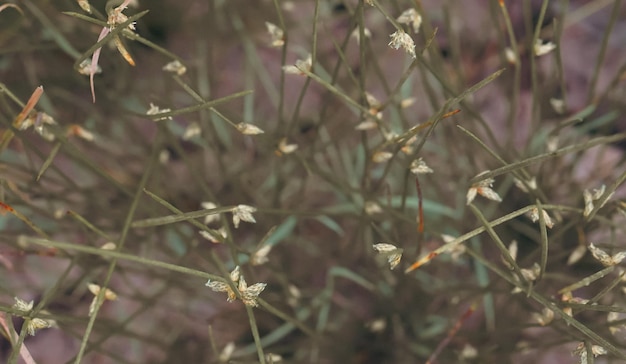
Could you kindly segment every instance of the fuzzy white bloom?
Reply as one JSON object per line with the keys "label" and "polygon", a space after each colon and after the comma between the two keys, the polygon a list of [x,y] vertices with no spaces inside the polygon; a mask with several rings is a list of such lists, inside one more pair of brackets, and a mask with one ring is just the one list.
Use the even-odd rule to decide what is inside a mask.
{"label": "fuzzy white bloom", "polygon": [[[546,227],[547,227],[551,229],[554,225],[554,223],[552,219],[546,211],[542,209],[542,213],[543,217]],[[533,223],[537,222],[540,220],[538,208],[534,207],[530,212],[530,218]]]}
{"label": "fuzzy white bloom", "polygon": [[373,245],[374,250],[380,254],[383,254],[387,256],[388,263],[392,271],[400,263],[402,256],[402,249],[398,249],[395,245],[387,243],[378,243]]}
{"label": "fuzzy white bloom", "polygon": [[256,135],[264,133],[264,131],[258,127],[252,124],[242,122],[235,125],[236,129],[240,132],[245,135]]}
{"label": "fuzzy white bloom", "polygon": [[[216,213],[217,214],[212,214],[204,216],[204,224],[206,225],[210,224],[214,222],[219,222],[220,220],[220,215]],[[218,207],[215,203],[208,201],[201,203],[201,207],[204,209],[208,210],[215,209]]]}
{"label": "fuzzy white bloom", "polygon": [[251,264],[255,266],[257,265],[261,265],[266,263],[270,260],[267,257],[268,253],[269,254],[273,247],[272,245],[266,244],[255,252],[252,256],[251,259]]}
{"label": "fuzzy white bloom", "polygon": [[284,45],[284,31],[276,25],[270,22],[265,21],[266,28],[271,37],[271,43],[270,43],[272,47],[280,47]]}
{"label": "fuzzy white bloom", "polygon": [[[158,115],[158,114],[171,112],[171,109],[167,108],[165,109],[161,109],[157,106],[152,103],[150,103],[150,107],[146,113],[146,115]],[[155,118],[154,121],[167,120],[172,120],[172,118],[173,117],[169,116],[167,117]]]}
{"label": "fuzzy white bloom", "polygon": [[416,58],[415,45],[413,40],[410,35],[403,31],[399,30],[390,35],[391,40],[388,45],[392,48],[395,49],[403,48],[411,57]]}
{"label": "fuzzy white bloom", "polygon": [[422,23],[422,17],[413,7],[404,11],[396,20],[401,24],[406,24],[411,26],[414,32],[414,33],[418,33],[420,27]]}
{"label": "fuzzy white bloom", "polygon": [[367,120],[358,124],[355,128],[355,130],[357,130],[362,131],[375,129],[377,127],[377,123],[375,121],[371,120]]}
{"label": "fuzzy white bloom", "polygon": [[258,210],[252,206],[244,205],[239,205],[232,209],[233,217],[233,224],[237,229],[241,221],[245,221],[251,223],[257,223],[254,217],[252,214]]}
{"label": "fuzzy white bloom", "polygon": [[618,252],[612,256],[605,251],[597,247],[591,242],[588,248],[592,254],[595,259],[605,266],[613,266],[618,264],[622,262],[626,257],[626,251],[622,251]]}
{"label": "fuzzy white bloom", "polygon": [[17,297],[14,297],[15,301],[16,301],[14,305],[13,304],[13,309],[26,312],[27,313],[31,311],[33,307],[34,302],[32,300],[28,302],[25,301]]}
{"label": "fuzzy white bloom", "polygon": [[556,48],[556,44],[552,42],[546,42],[544,43],[542,39],[537,39],[536,43],[534,45],[534,52],[536,56],[542,56],[551,52]]}
{"label": "fuzzy white bloom", "polygon": [[[358,27],[354,29],[351,34],[351,37],[354,38],[358,45],[359,43],[360,45],[360,31]],[[364,28],[364,31],[363,31],[365,38],[371,38],[371,32],[368,28]]]}
{"label": "fuzzy white bloom", "polygon": [[305,75],[305,72],[310,72],[312,65],[312,57],[310,53],[305,60],[297,60],[294,65],[289,65],[283,66],[284,73],[290,74]]}
{"label": "fuzzy white bloom", "polygon": [[[492,189],[493,183],[496,181],[492,178],[489,178],[482,180],[475,183],[469,188],[466,197],[466,204],[469,205],[475,198],[479,194],[487,199],[492,200],[498,202],[502,201],[501,197]],[[489,171],[484,171],[475,176],[478,177],[488,172]]]}
{"label": "fuzzy white bloom", "polygon": [[417,175],[422,174],[433,173],[434,171],[425,163],[421,157],[420,158],[413,160],[410,166],[410,169],[412,173]]}
{"label": "fuzzy white bloom", "polygon": [[288,144],[286,138],[282,138],[279,142],[278,146],[278,150],[279,150],[281,154],[290,154],[294,152],[298,149],[298,145],[296,144]]}
{"label": "fuzzy white bloom", "polygon": [[374,153],[372,156],[372,161],[374,161],[376,163],[380,163],[385,162],[392,158],[393,157],[393,153],[385,151],[381,151]]}
{"label": "fuzzy white bloom", "polygon": [[179,76],[181,76],[186,73],[186,68],[180,61],[176,60],[166,64],[162,69],[163,70],[167,72],[175,73]]}

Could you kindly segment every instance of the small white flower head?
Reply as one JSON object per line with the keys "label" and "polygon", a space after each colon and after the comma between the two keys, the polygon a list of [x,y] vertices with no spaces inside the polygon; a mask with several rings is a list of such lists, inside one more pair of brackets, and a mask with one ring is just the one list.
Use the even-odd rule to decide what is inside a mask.
{"label": "small white flower head", "polygon": [[[247,287],[242,291],[240,287],[239,289],[242,295],[242,300],[245,305],[252,307],[258,307],[258,297],[262,291],[266,288],[266,283],[257,283],[253,285]],[[242,276],[240,283],[244,280]]]}
{"label": "small white flower head", "polygon": [[[409,155],[413,154],[414,149],[413,145],[417,140],[417,135],[414,135],[405,142],[405,144],[401,147],[401,151],[407,155]],[[427,173],[433,173],[431,172],[424,172]]]}
{"label": "small white flower head", "polygon": [[273,246],[268,244],[266,244],[255,252],[252,256],[251,259],[251,264],[254,266],[261,265],[266,263],[270,260],[266,257],[270,252],[271,251]]}
{"label": "small white flower head", "polygon": [[269,22],[265,22],[265,23],[267,30],[271,37],[271,43],[270,43],[272,47],[282,47],[284,44],[284,34],[283,30],[274,24]]}
{"label": "small white flower head", "polygon": [[373,120],[367,120],[358,124],[355,128],[355,130],[363,131],[367,130],[371,130],[377,128],[377,123]]}
{"label": "small white flower head", "polygon": [[433,170],[425,163],[421,157],[420,158],[413,160],[410,166],[410,169],[413,174],[417,175],[422,174],[433,173]]}
{"label": "small white flower head", "polygon": [[[204,219],[204,225],[208,225],[214,222],[219,222],[220,220],[220,215],[216,213],[214,214],[206,215]],[[207,201],[208,202],[202,202],[201,205],[202,208],[208,210],[215,209],[218,207],[215,203]]]}
{"label": "small white flower head", "polygon": [[34,336],[37,330],[42,329],[49,328],[55,325],[53,320],[47,320],[39,318],[32,318],[28,323],[26,327],[26,330],[29,335]]}
{"label": "small white flower head", "polygon": [[100,245],[100,249],[105,250],[112,251],[117,249],[117,245],[113,242],[110,241],[105,243],[101,246]]}
{"label": "small white flower head", "polygon": [[66,132],[66,136],[76,136],[87,141],[92,141],[96,138],[95,137],[93,133],[76,124],[73,124],[68,127]]}
{"label": "small white flower head", "polygon": [[524,268],[520,269],[522,275],[526,280],[531,282],[536,280],[539,276],[541,269],[538,263],[534,263],[532,267],[530,268]]}
{"label": "small white flower head", "polygon": [[[161,109],[157,106],[152,103],[150,103],[150,107],[146,113],[146,115],[158,115],[158,114],[171,112],[171,109],[167,108],[165,109]],[[168,117],[157,118],[153,120],[155,121],[166,120],[172,120],[172,116],[168,116]]]}
{"label": "small white flower head", "polygon": [[241,122],[236,125],[236,129],[240,132],[245,135],[256,135],[264,133],[264,131],[258,127],[252,124]]}
{"label": "small white flower head", "polygon": [[290,154],[294,152],[298,149],[298,145],[296,144],[288,144],[287,142],[287,138],[282,138],[279,142],[278,147],[278,151],[280,155],[285,154]]}
{"label": "small white flower head", "polygon": [[377,151],[379,152],[375,152],[372,156],[372,161],[376,163],[382,163],[387,161],[393,157],[393,153],[385,151]]}
{"label": "small white flower head", "polygon": [[[574,355],[579,356],[579,363],[584,364],[588,363],[588,356],[590,353],[588,353],[584,342],[580,342],[573,352]],[[597,345],[592,345],[591,348],[591,354],[595,357],[602,355],[606,355],[607,351],[604,347]]]}
{"label": "small white flower head", "polygon": [[607,316],[607,323],[611,324],[609,327],[610,332],[614,335],[618,334],[619,332],[624,330],[626,329],[626,325],[622,324],[612,324],[617,321],[622,321],[625,317],[624,313],[614,312],[609,312]]}
{"label": "small white flower head", "polygon": [[32,310],[34,302],[32,300],[28,302],[24,301],[17,297],[14,297],[15,301],[16,301],[14,305],[12,307],[17,310],[22,311],[26,313],[30,312]]}
{"label": "small white flower head", "polygon": [[312,65],[312,57],[310,53],[305,60],[297,60],[294,65],[289,65],[283,66],[284,73],[291,74],[302,75],[306,75],[305,71],[306,72],[310,72]]}
{"label": "small white flower head", "polygon": [[241,221],[245,221],[251,223],[257,223],[254,217],[252,214],[258,210],[252,206],[244,205],[239,205],[232,209],[233,217],[233,224],[237,229]]}
{"label": "small white flower head", "polygon": [[[585,189],[583,192],[583,196],[585,204],[583,215],[586,217],[590,215],[594,208],[593,201],[598,200],[603,196],[606,189],[606,185],[602,185],[599,189],[595,189],[591,192]],[[600,208],[610,199],[607,198],[604,203]]]}
{"label": "small white flower head", "polygon": [[379,112],[382,105],[380,101],[372,94],[368,92],[365,92],[366,100],[370,108],[369,112],[370,112],[371,115],[375,115]]}
{"label": "small white flower head", "polygon": [[374,250],[378,253],[387,256],[388,263],[391,270],[398,266],[401,260],[402,256],[402,249],[399,249],[395,246],[391,244],[385,243],[378,243],[373,245]]}
{"label": "small white flower head", "polygon": [[[88,283],[87,286],[89,290],[94,296],[89,308],[89,312],[88,315],[91,316],[95,313],[96,309],[97,301],[97,297],[102,288],[98,284]],[[104,300],[116,300],[118,295],[107,287],[104,294]]]}
{"label": "small white flower head", "polygon": [[229,361],[235,349],[235,343],[231,341],[232,342],[228,342],[222,350],[219,356],[219,362],[221,362],[225,363]]}
{"label": "small white flower head", "polygon": [[546,148],[548,152],[553,152],[557,150],[559,143],[559,137],[557,136],[551,136],[547,138],[546,143]]}
{"label": "small white flower head", "polygon": [[[227,301],[230,302],[234,301],[237,297],[235,292],[231,289],[230,285],[225,282],[221,281],[214,281],[208,280],[205,285],[211,289],[216,292],[227,292]],[[236,266],[234,270],[230,273],[230,277],[233,283],[237,285],[239,281],[241,276],[239,266]]]}
{"label": "small white flower head", "polygon": [[[472,185],[468,190],[466,197],[466,204],[469,205],[475,198],[477,194],[479,194],[487,199],[492,200],[498,202],[502,201],[501,197],[492,189],[493,183],[496,181],[492,178],[488,178],[477,182]],[[488,172],[489,171],[484,171],[479,174],[475,177],[478,177]]]}
{"label": "small white flower head", "polygon": [[574,249],[568,258],[567,263],[568,266],[572,265],[580,261],[587,251],[587,247],[583,244],[580,244]]}
{"label": "small white flower head", "polygon": [[537,39],[536,43],[535,43],[533,48],[536,56],[542,56],[551,52],[556,48],[556,44],[550,41],[546,42],[540,39]]}
{"label": "small white flower head", "polygon": [[175,60],[168,63],[164,66],[163,66],[162,70],[173,73],[178,74],[176,75],[181,76],[186,73],[186,68],[180,61],[176,60]]}
{"label": "small white flower head", "polygon": [[565,111],[565,103],[563,99],[551,98],[550,99],[550,104],[555,112],[560,115],[564,113]]}
{"label": "small white flower head", "polygon": [[266,360],[269,364],[275,363],[279,363],[283,361],[283,357],[280,355],[272,353],[268,353],[264,355]]}
{"label": "small white flower head", "polygon": [[189,140],[194,137],[200,135],[202,130],[201,129],[200,125],[196,122],[191,122],[186,128],[184,133],[182,137],[183,140]]}
{"label": "small white flower head", "polygon": [[[92,60],[91,58],[87,58],[80,63],[78,67],[78,72],[82,75],[84,75],[89,76],[91,72],[91,68]],[[98,74],[102,73],[102,69],[98,64],[96,68],[95,74]]]}
{"label": "small white flower head", "polygon": [[[118,296],[115,292],[108,288],[106,288],[104,295],[105,300],[116,300]],[[98,295],[101,289],[102,288],[98,285],[93,283],[88,283],[87,286],[89,290],[94,296]]]}
{"label": "small white flower head", "polygon": [[401,24],[406,24],[412,27],[414,33],[418,33],[420,27],[422,23],[422,17],[413,7],[404,11],[396,20]]}
{"label": "small white flower head", "polygon": [[[551,229],[554,225],[554,223],[552,219],[546,211],[542,209],[542,213],[543,217],[546,227]],[[539,209],[535,206],[530,212],[530,218],[533,223],[534,223],[538,222],[540,218],[539,215]]]}
{"label": "small white flower head", "polygon": [[[357,44],[360,44],[360,31],[358,27],[354,29],[351,34],[351,37],[354,38]],[[366,39],[367,38],[371,38],[371,32],[368,28],[364,28],[363,32]]]}
{"label": "small white flower head", "polygon": [[392,48],[395,49],[403,48],[411,57],[416,58],[415,49],[415,45],[413,40],[410,35],[403,31],[399,30],[390,35],[391,40],[388,45]]}
{"label": "small white flower head", "polygon": [[504,54],[506,59],[509,64],[514,65],[517,63],[515,52],[509,47],[506,47],[504,50]]}
{"label": "small white flower head", "polygon": [[217,244],[221,243],[225,240],[227,236],[227,232],[225,228],[222,227],[216,230],[209,229],[211,230],[211,232],[203,230],[198,231],[201,236],[206,239],[215,244]]}
{"label": "small white flower head", "polygon": [[622,262],[626,257],[626,251],[618,252],[612,256],[611,256],[605,251],[597,247],[591,242],[588,248],[591,253],[595,259],[599,261],[602,265],[607,266],[613,266],[618,264]]}
{"label": "small white flower head", "polygon": [[555,315],[554,311],[546,307],[544,307],[541,313],[533,313],[532,317],[535,322],[542,326],[546,326],[552,322],[555,316]]}
{"label": "small white flower head", "polygon": [[382,209],[378,203],[374,201],[366,201],[364,207],[364,211],[365,211],[367,215],[371,216],[382,213],[383,211]]}
{"label": "small white flower head", "polygon": [[[111,30],[117,26],[127,21],[128,17],[122,12],[127,8],[127,5],[130,1],[127,0],[121,5],[115,8],[109,13],[107,23]],[[128,29],[135,30],[135,22],[128,25]]]}
{"label": "small white flower head", "polygon": [[159,153],[158,159],[161,164],[165,165],[169,162],[171,158],[171,154],[169,150],[167,149],[162,149]]}
{"label": "small white flower head", "polygon": [[526,193],[528,193],[528,190],[527,185],[531,190],[535,190],[537,187],[536,178],[532,177],[530,180],[526,181],[525,180],[526,184],[525,184],[520,180],[518,178],[514,178],[514,183],[517,188]]}
{"label": "small white flower head", "polygon": [[88,0],[77,0],[78,5],[86,12],[90,14],[91,14],[91,6]]}
{"label": "small white flower head", "polygon": [[378,333],[382,332],[386,329],[387,325],[387,323],[386,319],[382,318],[377,318],[366,323],[366,327],[370,332],[374,333]]}
{"label": "small white flower head", "polygon": [[416,98],[412,97],[410,98],[406,98],[400,101],[400,107],[404,109],[409,107],[413,105],[417,100]]}

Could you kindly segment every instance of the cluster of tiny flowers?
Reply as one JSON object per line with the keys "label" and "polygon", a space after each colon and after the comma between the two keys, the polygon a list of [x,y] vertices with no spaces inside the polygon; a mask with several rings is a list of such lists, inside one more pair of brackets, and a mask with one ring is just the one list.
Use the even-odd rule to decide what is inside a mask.
{"label": "cluster of tiny flowers", "polygon": [[[25,328],[26,331],[29,335],[34,336],[37,330],[52,327],[56,325],[56,322],[53,320],[49,320],[38,318],[31,318],[28,322]],[[15,298],[15,304],[13,305],[13,309],[25,312],[25,315],[21,316],[27,318],[27,314],[31,312],[33,308],[33,301],[27,302],[16,297]]]}
{"label": "cluster of tiny flowers", "polygon": [[[163,109],[160,109],[159,107],[152,103],[150,103],[150,107],[146,113],[146,115],[151,115],[149,116],[165,113],[171,112],[171,109],[167,108]],[[168,120],[172,120],[172,116],[169,116],[165,117],[155,118],[154,121]]]}
{"label": "cluster of tiny flowers", "polygon": [[588,355],[591,354],[595,357],[602,355],[606,355],[607,351],[604,347],[597,345],[591,345],[591,353],[588,353],[587,349],[584,342],[580,342],[573,352],[574,355],[579,356],[579,363],[584,364],[589,363],[588,359]]}
{"label": "cluster of tiny flowers", "polygon": [[380,254],[386,255],[391,270],[398,266],[401,260],[402,256],[402,249],[398,249],[395,245],[387,243],[379,243],[372,245],[375,251]]}
{"label": "cluster of tiny flowers", "polygon": [[[597,201],[603,196],[606,189],[605,185],[603,185],[598,189],[594,189],[592,192],[586,189],[583,192],[583,196],[585,204],[584,210],[583,212],[583,216],[588,217],[594,209],[594,205],[593,201]],[[599,208],[602,208],[610,198],[611,196],[608,197]]]}
{"label": "cluster of tiny flowers", "polygon": [[410,35],[405,32],[401,30],[399,30],[390,35],[391,40],[388,45],[392,48],[395,49],[403,48],[411,57],[416,58],[415,45],[413,40]]}
{"label": "cluster of tiny flowers", "polygon": [[[88,289],[94,296],[94,297],[90,305],[89,312],[89,316],[91,316],[95,313],[96,309],[97,299],[99,292],[103,289],[99,285],[92,283],[87,284]],[[117,300],[117,294],[107,287],[104,293],[104,299],[110,301]]]}
{"label": "cluster of tiny flowers", "polygon": [[251,206],[245,205],[238,205],[232,210],[233,218],[233,224],[235,228],[239,228],[238,227],[241,221],[252,223],[257,223],[253,215],[252,215],[257,209]]}
{"label": "cluster of tiny flowers", "polygon": [[603,265],[607,267],[610,266],[614,266],[620,264],[626,257],[626,251],[622,251],[618,252],[613,255],[610,255],[605,251],[597,247],[591,242],[588,248],[594,258],[600,262]]}
{"label": "cluster of tiny flowers", "polygon": [[[241,297],[243,303],[248,306],[254,307],[258,306],[258,296],[266,287],[266,283],[258,283],[248,286],[244,278],[241,274],[238,265],[230,274],[230,279],[237,288]],[[224,282],[218,281],[212,281],[210,280],[204,285],[216,292],[227,292],[227,301],[232,302],[237,299],[237,295],[230,285]]]}
{"label": "cluster of tiny flowers", "polygon": [[186,68],[180,61],[176,60],[166,64],[162,69],[163,70],[167,72],[175,73],[179,76],[181,76],[186,73]]}
{"label": "cluster of tiny flowers", "polygon": [[[501,197],[492,189],[493,183],[496,181],[492,178],[488,178],[475,183],[469,188],[466,196],[467,204],[468,205],[473,201],[478,194],[490,200],[498,202],[502,201]],[[489,171],[483,171],[475,177],[479,177]]]}
{"label": "cluster of tiny flowers", "polygon": [[[547,227],[551,229],[554,225],[554,223],[552,219],[546,211],[542,209],[542,216],[546,226]],[[536,206],[530,212],[530,217],[531,221],[535,223],[539,221],[540,219],[539,214],[539,210]]]}
{"label": "cluster of tiny flowers", "polygon": [[411,8],[406,10],[396,19],[400,24],[404,24],[411,25],[412,29],[413,29],[414,33],[418,33],[422,22],[422,16],[413,8]]}

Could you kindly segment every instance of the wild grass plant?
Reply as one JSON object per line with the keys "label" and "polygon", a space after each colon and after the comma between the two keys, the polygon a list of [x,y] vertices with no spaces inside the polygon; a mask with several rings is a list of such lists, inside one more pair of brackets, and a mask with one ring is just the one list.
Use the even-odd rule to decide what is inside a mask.
{"label": "wild grass plant", "polygon": [[623,47],[626,10],[620,0],[467,1],[349,0],[71,1],[22,0],[0,4],[0,118],[3,130],[0,139],[0,269],[0,322],[2,362],[13,363],[615,363],[626,361],[624,257],[625,104],[626,52]]}

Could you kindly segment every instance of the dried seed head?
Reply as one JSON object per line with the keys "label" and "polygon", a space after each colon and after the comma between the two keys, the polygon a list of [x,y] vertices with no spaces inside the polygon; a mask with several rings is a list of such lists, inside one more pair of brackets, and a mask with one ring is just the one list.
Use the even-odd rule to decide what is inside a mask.
{"label": "dried seed head", "polygon": [[37,330],[47,328],[49,328],[53,326],[53,321],[39,318],[32,318],[28,323],[26,327],[26,330],[29,335],[34,336]]}
{"label": "dried seed head", "polygon": [[536,321],[540,326],[545,326],[549,324],[553,321],[555,315],[554,311],[546,307],[544,307],[541,313],[535,313],[532,315],[535,322]]}
{"label": "dried seed head", "polygon": [[382,163],[387,161],[393,157],[393,153],[385,151],[377,151],[379,152],[375,152],[372,156],[372,161],[376,163]]}
{"label": "dried seed head", "polygon": [[189,140],[194,137],[200,135],[202,130],[201,129],[200,125],[196,122],[191,122],[187,127],[182,137],[183,140]]}
{"label": "dried seed head", "polygon": [[[93,283],[88,283],[87,286],[89,290],[94,296],[98,295],[101,289],[102,288],[98,285]],[[117,299],[117,295],[115,292],[108,288],[106,288],[104,295],[104,299],[107,300],[115,300]]]}
{"label": "dried seed head", "polygon": [[232,209],[233,217],[233,223],[236,229],[238,228],[240,221],[245,221],[251,223],[256,223],[253,214],[257,209],[251,206],[245,205],[239,205]]}
{"label": "dried seed head", "polygon": [[552,42],[549,41],[547,42],[542,41],[544,40],[538,39],[534,45],[533,49],[536,56],[541,56],[549,53],[553,51],[556,47],[556,45]]}
{"label": "dried seed head", "polygon": [[[546,227],[550,228],[550,229],[554,226],[554,222],[546,211],[542,209],[542,214]],[[536,222],[540,220],[539,213],[539,209],[535,206],[530,212],[530,217],[531,221],[535,223]]]}
{"label": "dried seed head", "polygon": [[297,60],[294,65],[287,65],[282,67],[285,73],[289,74],[306,75],[305,71],[306,72],[310,72],[312,65],[312,57],[310,53],[305,60]]}
{"label": "dried seed head", "polygon": [[[214,222],[219,222],[220,220],[220,215],[217,213],[213,213],[215,214],[210,214],[205,216],[204,221],[205,226]],[[202,208],[208,210],[216,209],[218,207],[215,203],[206,201],[208,202],[202,202],[201,205]]]}
{"label": "dried seed head", "polygon": [[278,147],[278,151],[282,154],[290,154],[294,152],[298,149],[298,145],[296,144],[288,144],[286,138],[282,138],[279,142]]}
{"label": "dried seed head", "polygon": [[366,201],[364,207],[364,209],[367,215],[371,216],[373,215],[382,213],[383,211],[379,204],[374,201]]}
{"label": "dried seed head", "polygon": [[367,130],[371,130],[376,128],[377,127],[377,123],[373,120],[367,120],[358,124],[355,128],[356,130],[360,130],[362,131]]}
{"label": "dried seed head", "polygon": [[395,49],[403,48],[411,57],[416,58],[415,49],[415,45],[413,40],[410,35],[403,31],[399,30],[390,35],[391,40],[388,45],[392,48]]}
{"label": "dried seed head", "polygon": [[384,243],[378,243],[373,245],[374,250],[380,254],[387,256],[388,263],[392,271],[400,263],[402,256],[402,249],[398,249],[397,247],[392,244]]}
{"label": "dried seed head", "polygon": [[32,310],[34,302],[32,300],[28,302],[24,301],[17,297],[14,297],[15,301],[16,301],[14,305],[11,307],[16,310],[22,311],[26,313],[30,312]]}
{"label": "dried seed head", "polygon": [[[89,76],[91,72],[92,59],[91,58],[87,58],[80,63],[78,67],[78,72],[83,75]],[[95,74],[99,74],[102,73],[102,69],[98,64],[96,67]]]}
{"label": "dried seed head", "polygon": [[[161,109],[157,106],[152,103],[150,103],[150,107],[146,113],[146,115],[150,115],[150,116],[154,115],[158,115],[158,114],[171,112],[171,109],[167,108],[165,109]],[[155,118],[154,121],[168,120],[172,120],[172,116],[166,116],[168,117]]]}
{"label": "dried seed head", "polygon": [[417,175],[421,174],[432,173],[433,173],[433,170],[425,163],[421,157],[420,158],[413,160],[410,166],[410,168],[411,172]]}
{"label": "dried seed head", "polygon": [[550,98],[550,104],[555,112],[558,114],[563,114],[565,111],[565,103],[563,99]]}
{"label": "dried seed head", "polygon": [[186,73],[186,68],[180,61],[176,60],[173,61],[168,63],[161,69],[167,72],[175,73],[179,76],[181,76]]}
{"label": "dried seed head", "polygon": [[270,252],[271,251],[273,246],[269,244],[266,244],[255,252],[252,256],[251,259],[251,264],[255,266],[264,264],[268,262],[270,260],[266,257]]}
{"label": "dried seed head", "polygon": [[284,34],[283,30],[274,24],[269,22],[265,22],[265,23],[267,30],[271,37],[271,46],[274,47],[280,47],[284,45]]}
{"label": "dried seed head", "polygon": [[242,300],[245,305],[253,307],[258,307],[258,297],[262,291],[266,288],[266,283],[257,283],[253,285],[248,287],[243,290],[239,289],[242,295]]}
{"label": "dried seed head", "polygon": [[414,32],[414,33],[418,33],[422,22],[422,17],[413,7],[404,11],[396,20],[401,24],[406,24],[411,26]]}
{"label": "dried seed head", "polygon": [[77,0],[78,5],[86,12],[91,14],[91,6],[88,1],[89,0]]}
{"label": "dried seed head", "polygon": [[252,124],[242,122],[238,124],[237,123],[236,127],[238,131],[245,135],[256,135],[264,133],[264,131],[258,127]]}
{"label": "dried seed head", "polygon": [[595,259],[605,266],[613,266],[621,263],[626,257],[626,251],[622,251],[615,254],[611,256],[605,251],[597,247],[591,242],[588,248],[591,253]]}
{"label": "dried seed head", "polygon": [[[356,40],[357,44],[360,44],[360,31],[358,27],[352,31],[351,36],[353,38]],[[363,31],[365,38],[371,38],[371,32],[368,28],[364,28],[364,31]]]}
{"label": "dried seed head", "polygon": [[506,47],[504,50],[504,54],[506,59],[509,64],[514,65],[518,62],[517,61],[515,53],[510,47]]}

